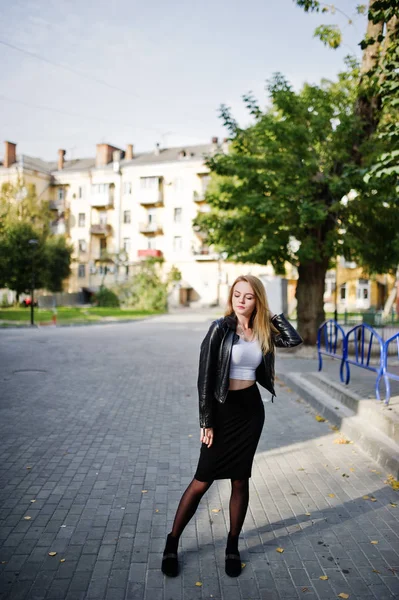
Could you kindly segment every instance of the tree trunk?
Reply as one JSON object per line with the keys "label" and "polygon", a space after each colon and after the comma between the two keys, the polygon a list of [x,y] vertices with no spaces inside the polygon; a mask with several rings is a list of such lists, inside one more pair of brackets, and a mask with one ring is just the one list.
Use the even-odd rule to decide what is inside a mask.
{"label": "tree trunk", "polygon": [[298,273],[299,276],[296,290],[298,323],[298,330],[306,345],[315,345],[317,338],[317,333],[319,325],[325,320],[324,301],[325,280],[328,264],[327,258],[324,262],[311,262],[298,266]]}
{"label": "tree trunk", "polygon": [[[380,43],[377,39],[383,32],[384,23],[382,22],[374,23],[369,19],[367,27],[366,37],[376,39],[375,43],[366,47],[363,52],[361,68],[361,77],[377,66],[379,55]],[[378,0],[370,0],[369,5],[369,10],[373,8],[373,6]]]}

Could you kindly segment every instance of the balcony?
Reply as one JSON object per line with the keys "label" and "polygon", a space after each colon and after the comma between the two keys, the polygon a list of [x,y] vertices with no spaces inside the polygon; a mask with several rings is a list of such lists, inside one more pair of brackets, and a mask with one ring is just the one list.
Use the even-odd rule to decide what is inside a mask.
{"label": "balcony", "polygon": [[58,200],[50,200],[49,202],[49,206],[50,210],[58,211],[59,212],[63,212],[65,209],[65,200],[61,200],[57,199]]}
{"label": "balcony", "polygon": [[161,224],[156,222],[149,222],[145,223],[140,223],[139,226],[139,232],[142,234],[147,234],[154,235],[159,234],[163,232],[163,229]]}
{"label": "balcony", "polygon": [[150,258],[148,257],[156,258],[160,258],[164,255],[163,254],[161,250],[153,249],[145,249],[141,250],[138,250],[138,257],[141,258]]}
{"label": "balcony", "polygon": [[163,190],[142,189],[139,193],[139,203],[143,206],[163,206],[164,202],[163,194]]}
{"label": "balcony", "polygon": [[201,203],[205,201],[205,191],[197,192],[199,191],[194,191],[193,194],[193,201]]}
{"label": "balcony", "polygon": [[112,186],[108,191],[102,192],[91,192],[90,199],[90,206],[94,208],[114,208],[114,189]]}
{"label": "balcony", "polygon": [[95,262],[101,261],[102,262],[114,262],[114,258],[110,255],[109,251],[103,249],[101,250],[95,254],[93,258]]}
{"label": "balcony", "polygon": [[99,224],[92,224],[90,230],[90,234],[93,235],[98,235],[107,236],[112,234],[112,226],[107,224],[97,223]]}
{"label": "balcony", "polygon": [[219,259],[220,258],[218,253],[216,252],[210,251],[209,247],[203,247],[197,250],[193,250],[193,254],[196,261],[214,261]]}

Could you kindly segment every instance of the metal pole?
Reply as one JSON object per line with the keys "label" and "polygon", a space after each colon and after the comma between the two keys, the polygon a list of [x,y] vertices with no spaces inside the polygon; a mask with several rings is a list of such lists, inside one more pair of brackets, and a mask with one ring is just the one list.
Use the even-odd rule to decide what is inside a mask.
{"label": "metal pole", "polygon": [[32,239],[27,242],[32,246],[31,265],[32,265],[31,282],[31,299],[30,314],[30,318],[31,326],[34,326],[34,293],[35,283],[34,260],[34,246],[36,246],[37,248],[38,240],[36,239]]}
{"label": "metal pole", "polygon": [[337,323],[338,321],[338,263],[336,264],[335,273],[335,298],[334,305],[335,303],[334,314],[334,319]]}

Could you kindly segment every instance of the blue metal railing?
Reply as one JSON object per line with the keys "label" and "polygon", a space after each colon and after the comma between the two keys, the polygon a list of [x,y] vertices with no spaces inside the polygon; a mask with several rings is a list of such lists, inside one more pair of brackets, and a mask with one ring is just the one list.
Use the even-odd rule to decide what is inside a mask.
{"label": "blue metal railing", "polygon": [[[399,380],[399,368],[397,374],[389,370],[388,359],[391,344],[397,343],[397,355],[399,359],[399,332],[384,342],[382,338],[370,325],[361,324],[354,327],[345,334],[343,328],[335,321],[331,319],[322,324],[318,329],[317,344],[319,363],[318,371],[322,371],[322,355],[326,355],[341,361],[340,370],[340,378],[343,383],[348,384],[350,380],[350,364],[376,373],[375,393],[377,400],[381,400],[379,386],[382,378],[385,385],[385,404],[389,404],[390,394],[390,388],[389,379]],[[370,360],[375,353],[377,358],[374,364]]]}

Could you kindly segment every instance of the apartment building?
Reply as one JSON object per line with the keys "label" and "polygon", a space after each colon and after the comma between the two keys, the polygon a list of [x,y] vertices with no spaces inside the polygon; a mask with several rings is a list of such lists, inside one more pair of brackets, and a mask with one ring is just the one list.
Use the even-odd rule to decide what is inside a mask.
{"label": "apartment building", "polygon": [[97,145],[95,158],[68,160],[64,150],[59,150],[57,161],[49,162],[26,156],[17,157],[15,144],[6,141],[4,162],[0,167],[0,185],[6,181],[14,182],[19,178],[35,184],[38,195],[48,200],[54,212],[53,232],[67,235],[74,248],[71,276],[65,286],[66,290],[72,292],[82,289],[95,290],[102,284],[111,285],[132,275],[139,262],[147,257],[163,257],[165,275],[174,265],[181,273],[182,279],[176,290],[175,303],[207,305],[225,301],[229,286],[238,274],[249,272],[267,278],[270,286],[277,283],[271,266],[253,265],[239,265],[227,262],[207,245],[204,236],[193,228],[192,221],[199,212],[208,210],[203,197],[210,178],[204,157],[218,151],[227,152],[227,142],[219,143],[216,137],[209,144],[165,149],[157,145],[152,152],[135,154],[133,145],[129,144],[124,150],[104,143]]}

